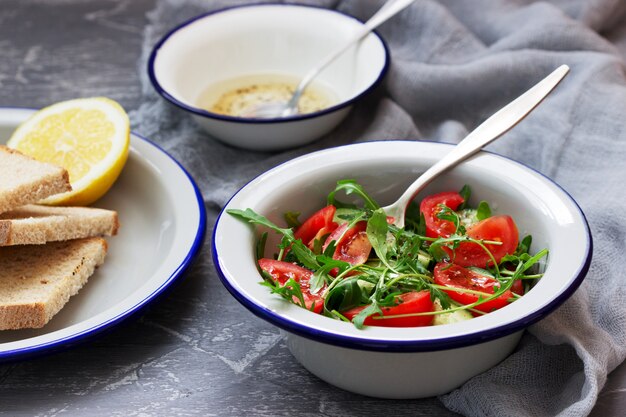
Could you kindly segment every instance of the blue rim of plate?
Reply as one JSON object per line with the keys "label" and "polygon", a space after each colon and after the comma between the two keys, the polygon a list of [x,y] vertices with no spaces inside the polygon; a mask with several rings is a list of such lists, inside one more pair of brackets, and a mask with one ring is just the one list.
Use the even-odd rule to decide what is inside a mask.
{"label": "blue rim of plate", "polygon": [[[215,268],[222,283],[236,300],[257,316],[291,333],[320,342],[346,348],[373,351],[396,352],[402,353],[446,350],[474,345],[506,336],[521,331],[545,317],[568,299],[580,286],[590,267],[593,250],[593,240],[586,216],[578,204],[570,194],[550,178],[533,168],[507,157],[488,151],[484,150],[480,152],[494,155],[526,168],[544,178],[562,192],[573,204],[580,214],[586,234],[585,251],[586,255],[569,286],[545,306],[530,314],[510,323],[493,328],[465,335],[425,340],[411,340],[393,341],[381,339],[373,339],[358,338],[321,330],[313,329],[290,320],[259,305],[239,292],[230,282],[220,267],[219,256],[216,249],[216,232],[221,219],[231,200],[252,182],[254,178],[235,193],[229,200],[219,214],[213,230],[212,241],[212,255]],[[454,146],[455,144],[442,142],[395,140],[393,142],[406,142],[410,143],[423,142],[439,146]],[[288,160],[261,174],[257,178],[279,167],[292,161]],[[349,144],[336,147],[341,148],[353,146],[355,144]],[[329,149],[313,152],[312,154],[323,152]],[[388,143],[390,141],[370,141]]]}
{"label": "blue rim of plate", "polygon": [[376,80],[366,89],[356,96],[348,100],[316,112],[282,118],[266,119],[258,119],[228,116],[210,112],[187,104],[177,99],[166,91],[159,82],[154,71],[154,63],[160,49],[168,39],[180,30],[197,21],[210,16],[236,9],[242,8],[268,6],[281,6],[320,9],[339,14],[363,24],[359,19],[336,10],[319,6],[290,3],[256,3],[227,7],[202,14],[194,17],[174,27],[156,43],[150,54],[147,65],[149,78],[157,93],[173,104],[196,115],[219,120],[232,122],[252,124],[262,124],[285,123],[309,119],[331,113],[351,105],[362,97],[368,94],[378,86],[388,71],[390,63],[390,54],[388,45],[376,30],[371,31],[382,43],[385,54],[385,63]]}
{"label": "blue rim of plate", "polygon": [[[160,296],[175,282],[180,278],[190,265],[196,256],[203,243],[206,230],[206,211],[203,198],[200,190],[191,175],[178,161],[161,147],[149,139],[131,131],[132,135],[166,155],[186,176],[194,190],[200,216],[196,233],[191,246],[185,257],[164,281],[153,292],[130,308],[99,324],[62,338],[35,345],[0,352],[0,362],[22,359],[56,351],[64,347],[72,346],[89,340],[105,330],[109,330],[131,316],[139,313]],[[1,106],[0,110],[22,110],[35,111],[38,109],[22,107]]]}

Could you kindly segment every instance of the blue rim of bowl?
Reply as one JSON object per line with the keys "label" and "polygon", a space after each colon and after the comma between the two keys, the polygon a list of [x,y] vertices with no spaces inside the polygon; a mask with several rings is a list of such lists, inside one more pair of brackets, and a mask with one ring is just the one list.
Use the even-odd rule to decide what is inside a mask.
{"label": "blue rim of bowl", "polygon": [[[585,214],[570,194],[554,181],[538,171],[526,165],[496,153],[483,150],[481,152],[498,156],[538,174],[565,194],[576,208],[581,216],[586,233],[586,256],[568,287],[547,304],[533,313],[505,325],[465,335],[423,340],[408,340],[394,341],[379,339],[369,339],[353,337],[322,330],[313,329],[294,322],[259,305],[239,292],[230,282],[220,267],[219,256],[216,250],[216,231],[226,208],[232,199],[244,189],[249,183],[245,185],[232,196],[219,214],[214,227],[212,238],[212,252],[213,262],[222,283],[232,295],[236,299],[254,314],[259,317],[291,333],[320,342],[347,348],[372,351],[399,352],[418,352],[443,350],[470,346],[500,338],[522,330],[546,316],[567,300],[580,286],[590,267],[593,250],[593,242],[591,232]],[[396,140],[391,142],[405,142],[409,143],[422,142],[437,145],[453,147],[454,144],[442,142]],[[274,167],[270,171],[291,162],[287,161]],[[360,144],[350,144],[337,147],[341,148],[353,146]],[[372,141],[366,143],[377,142],[389,143],[390,141]],[[326,151],[320,150],[308,155]]]}
{"label": "blue rim of bowl", "polygon": [[154,70],[154,63],[160,49],[170,37],[180,30],[200,20],[213,15],[241,8],[268,6],[276,6],[297,7],[313,9],[319,9],[339,14],[362,24],[363,22],[356,18],[336,10],[319,6],[288,3],[260,3],[228,7],[198,15],[180,24],[172,29],[155,44],[148,59],[148,76],[157,93],[173,104],[196,115],[223,121],[252,124],[262,124],[285,123],[310,119],[328,114],[349,106],[370,92],[378,86],[388,71],[390,62],[390,55],[388,46],[384,40],[377,31],[371,31],[382,43],[385,54],[385,62],[376,80],[366,89],[356,96],[335,105],[316,112],[282,118],[266,119],[259,119],[228,116],[210,112],[184,103],[168,93],[159,83]]}
{"label": "blue rim of bowl", "polygon": [[[166,291],[173,283],[179,279],[188,268],[198,253],[203,243],[206,230],[206,211],[203,198],[200,190],[191,175],[177,160],[156,143],[132,131],[132,135],[158,150],[169,158],[186,176],[193,188],[198,206],[199,216],[198,226],[191,247],[180,263],[162,283],[153,292],[130,308],[103,322],[65,337],[38,344],[0,352],[0,362],[8,361],[54,351],[64,347],[81,343],[90,339],[102,332],[111,328],[141,311]],[[36,111],[37,109],[22,107],[1,106],[0,110],[21,110]]]}

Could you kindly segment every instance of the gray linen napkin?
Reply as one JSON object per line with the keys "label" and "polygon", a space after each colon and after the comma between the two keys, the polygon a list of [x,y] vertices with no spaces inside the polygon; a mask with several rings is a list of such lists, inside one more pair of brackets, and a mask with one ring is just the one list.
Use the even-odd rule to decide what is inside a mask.
{"label": "gray linen napkin", "polygon": [[[526,164],[555,180],[578,201],[588,218],[595,240],[594,258],[586,280],[572,298],[550,316],[528,329],[516,351],[501,364],[467,382],[464,386],[439,398],[448,409],[470,416],[556,415],[577,416],[589,414],[609,372],[626,358],[626,293],[622,263],[626,249],[626,225],[624,185],[626,178],[626,82],[623,52],[626,48],[626,32],[620,24],[626,16],[626,3],[615,0],[556,0],[548,2],[485,0],[419,0],[379,31],[391,47],[392,63],[385,85],[357,106],[345,122],[331,134],[308,146],[280,153],[257,153],[231,148],[205,136],[187,116],[156,95],[145,74],[145,60],[155,42],[174,25],[203,12],[246,2],[183,0],[159,0],[149,17],[140,69],[143,75],[143,104],[131,114],[133,129],[161,144],[189,170],[200,186],[208,209],[217,213],[232,194],[253,177],[279,163],[305,153],[337,145],[377,139],[414,139],[457,142],[471,129],[558,66],[567,63],[572,72],[536,112],[488,149]],[[300,2],[336,8],[365,21],[380,5],[381,1],[326,1]],[[216,278],[209,264],[205,275]]]}

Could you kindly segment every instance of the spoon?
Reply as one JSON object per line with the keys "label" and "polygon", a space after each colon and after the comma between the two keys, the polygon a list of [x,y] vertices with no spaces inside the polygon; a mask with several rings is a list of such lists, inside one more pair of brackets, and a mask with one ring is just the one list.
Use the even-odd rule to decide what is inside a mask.
{"label": "spoon", "polygon": [[568,65],[562,65],[545,78],[509,104],[501,109],[486,120],[460,142],[447,154],[417,178],[400,197],[395,203],[382,208],[388,216],[393,217],[395,225],[400,228],[404,228],[405,214],[409,204],[421,190],[440,174],[478,152],[483,147],[490,143],[512,128],[532,111],[557,85],[569,71]]}
{"label": "spoon", "polygon": [[402,10],[416,0],[389,0],[345,43],[328,55],[316,66],[309,71],[302,79],[293,93],[289,101],[285,102],[268,102],[255,105],[245,111],[244,116],[251,118],[267,118],[288,117],[298,113],[298,103],[304,91],[315,77],[325,68],[354,44],[364,37],[377,27]]}

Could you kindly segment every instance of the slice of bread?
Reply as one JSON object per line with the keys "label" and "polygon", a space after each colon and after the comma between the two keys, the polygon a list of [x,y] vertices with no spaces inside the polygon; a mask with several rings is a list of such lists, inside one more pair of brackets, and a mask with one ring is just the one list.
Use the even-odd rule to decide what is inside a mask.
{"label": "slice of bread", "polygon": [[71,190],[68,173],[64,168],[51,164],[38,161],[6,146],[0,145],[0,213],[23,205],[37,202],[49,196]]}
{"label": "slice of bread", "polygon": [[99,236],[111,236],[117,234],[119,224],[117,212],[110,210],[86,207],[57,207],[37,205],[26,205],[19,208],[0,214],[0,246],[31,244],[43,244],[50,241],[57,241]]}
{"label": "slice of bread", "polygon": [[102,264],[107,250],[107,242],[101,238],[89,238],[60,242],[54,242],[43,245],[31,245],[4,247],[0,249],[0,330],[31,328],[41,328],[66,304],[70,297],[80,290],[98,266]]}

